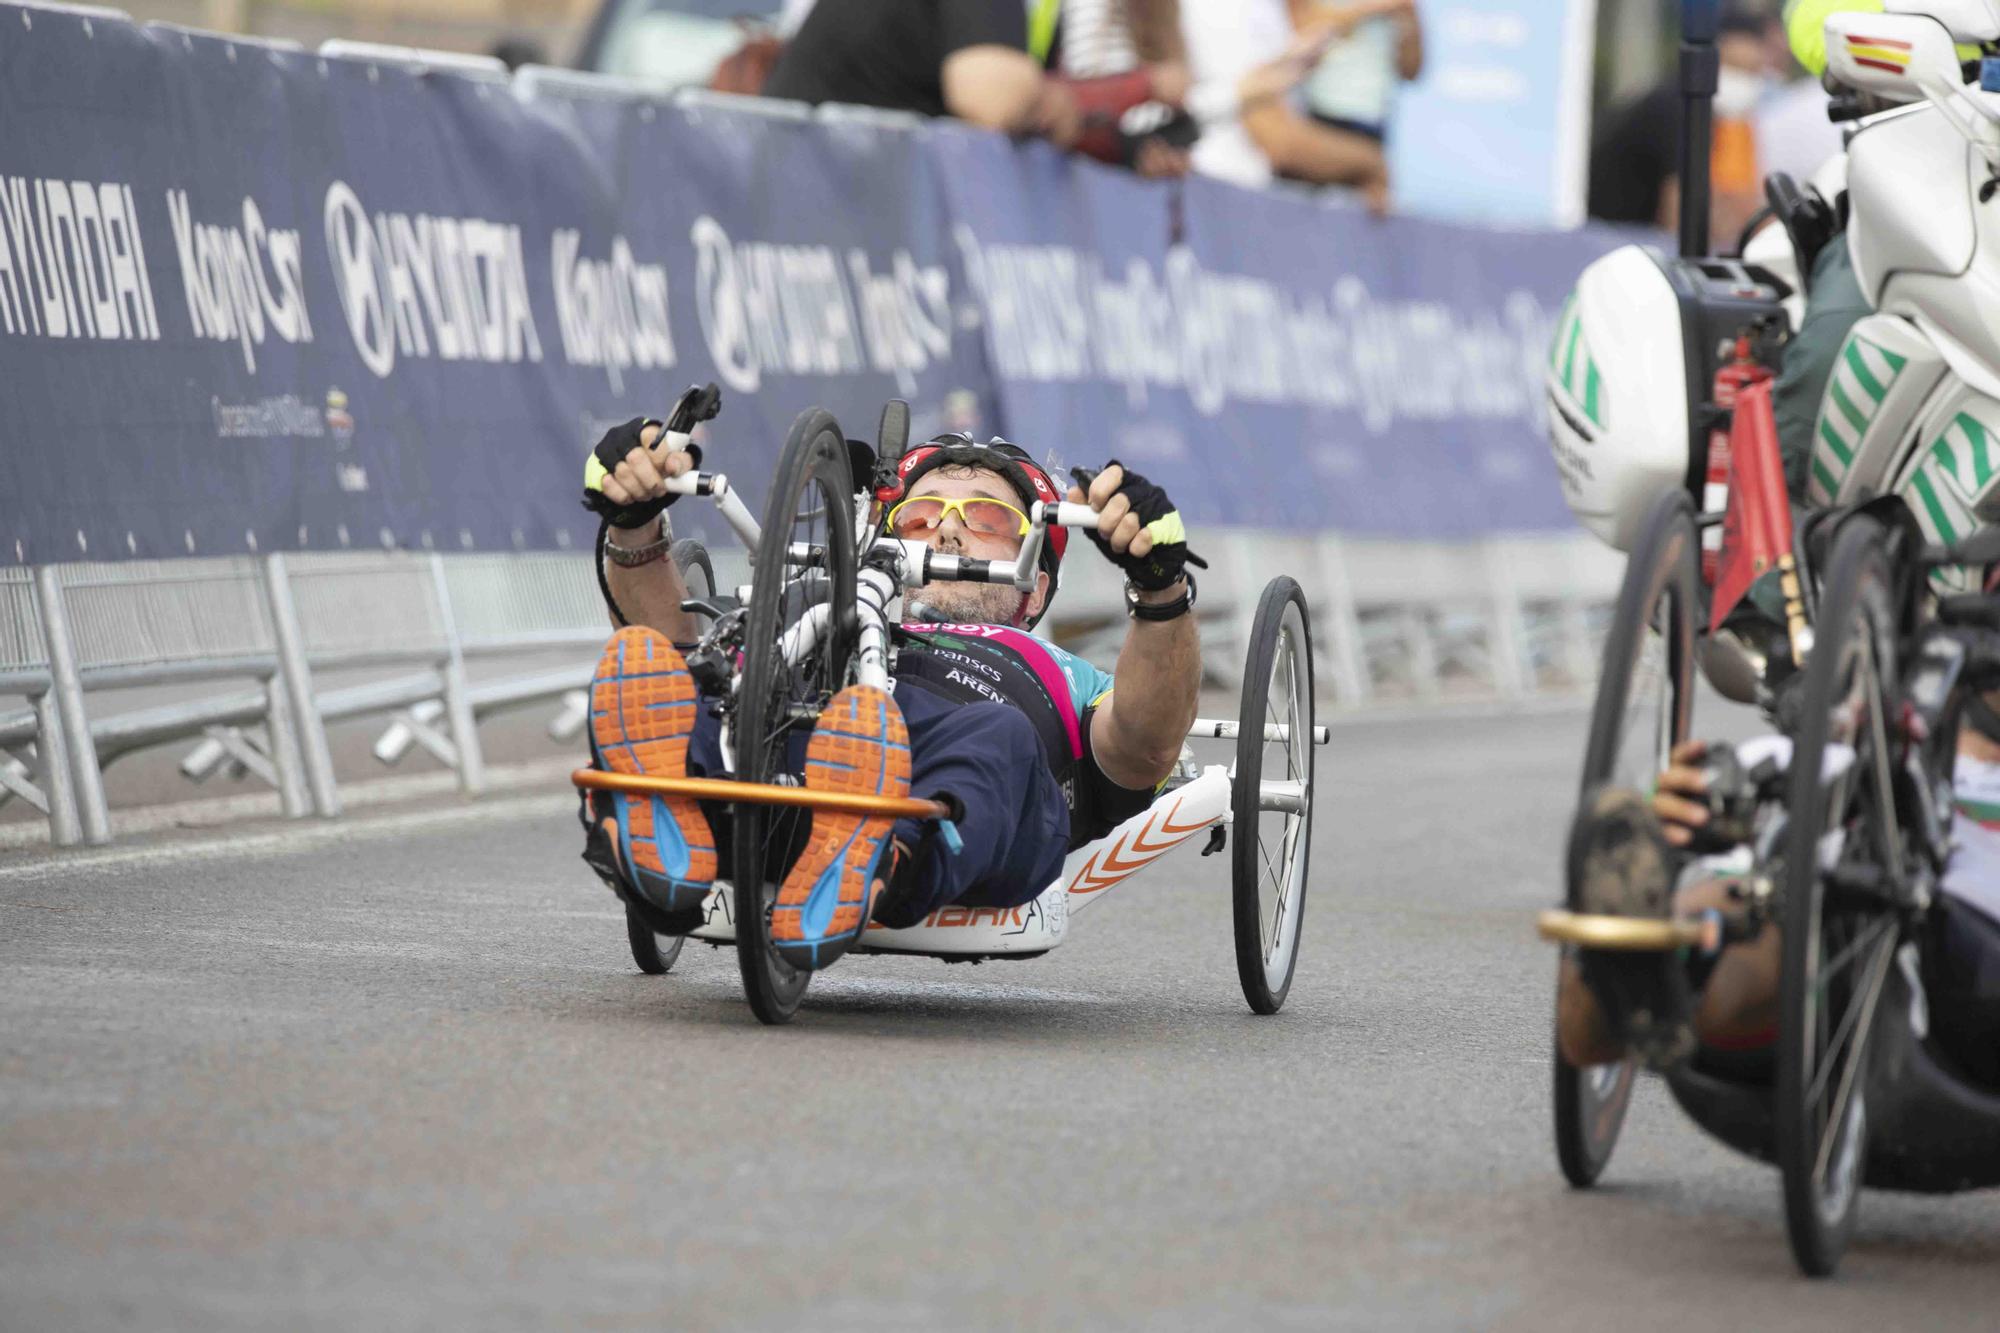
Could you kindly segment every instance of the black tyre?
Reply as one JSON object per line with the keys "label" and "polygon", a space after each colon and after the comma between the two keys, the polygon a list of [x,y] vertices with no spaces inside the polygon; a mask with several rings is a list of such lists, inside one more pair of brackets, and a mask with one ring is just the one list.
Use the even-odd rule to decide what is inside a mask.
{"label": "black tyre", "polygon": [[[737,777],[749,783],[790,781],[792,751],[801,749],[822,706],[845,682],[853,649],[856,563],[851,472],[846,438],[830,413],[816,409],[803,413],[793,425],[774,477],[755,558],[751,598],[732,734]],[[793,1017],[811,974],[794,968],[777,956],[768,936],[776,883],[810,827],[809,811],[739,804],[733,822],[734,915],[740,968],[750,1005],[762,1023],[781,1024]],[[816,647],[798,663],[787,664],[780,650],[781,634],[810,619],[822,623]],[[789,557],[795,548],[813,553],[804,567]]]}
{"label": "black tyre", "polygon": [[685,943],[683,936],[660,936],[640,917],[635,909],[626,905],[626,920],[628,939],[635,964],[641,972],[651,975],[665,975],[678,959]]}
{"label": "black tyre", "polygon": [[1235,953],[1245,1001],[1259,1014],[1273,1014],[1282,1006],[1295,971],[1307,890],[1315,749],[1314,683],[1308,611],[1300,585],[1283,575],[1264,588],[1252,625],[1241,700],[1232,799],[1232,887]]}
{"label": "black tyre", "polygon": [[1897,598],[1887,533],[1872,521],[1851,519],[1834,546],[1801,692],[1801,714],[1789,771],[1784,867],[1780,870],[1782,960],[1774,1138],[1783,1181],[1789,1239],[1799,1266],[1810,1276],[1829,1276],[1838,1265],[1855,1225],[1867,1154],[1869,1058],[1883,990],[1901,937],[1900,917],[1892,906],[1909,864],[1896,804],[1895,775],[1902,762],[1897,693]]}
{"label": "black tyre", "polygon": [[[1632,549],[1607,640],[1583,766],[1581,790],[1586,795],[1604,783],[1648,790],[1672,748],[1690,734],[1694,685],[1694,640],[1699,612],[1699,537],[1690,500],[1676,491],[1657,502]],[[1620,1135],[1638,1070],[1634,1060],[1584,1068],[1570,1065],[1557,1049],[1553,1061],[1553,1100],[1556,1149],[1564,1178],[1577,1189],[1593,1185],[1607,1165]]]}
{"label": "black tyre", "polygon": [[[626,911],[628,941],[635,964],[644,974],[663,975],[669,972],[679,957],[685,942],[682,936],[659,936],[628,904]],[[707,600],[713,599],[715,584],[712,562],[704,545],[696,539],[684,539],[675,543],[670,552],[691,597]]]}
{"label": "black tyre", "polygon": [[683,538],[673,544],[670,554],[681,573],[689,597],[713,603],[717,591],[712,559],[704,543],[694,538]]}

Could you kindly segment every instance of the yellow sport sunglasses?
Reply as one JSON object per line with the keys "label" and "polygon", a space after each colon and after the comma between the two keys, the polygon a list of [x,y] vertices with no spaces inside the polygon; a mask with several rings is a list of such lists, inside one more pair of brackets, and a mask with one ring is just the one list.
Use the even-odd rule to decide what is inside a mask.
{"label": "yellow sport sunglasses", "polygon": [[1030,520],[1023,511],[1005,502],[984,497],[949,499],[938,496],[924,496],[904,500],[889,511],[887,518],[888,526],[900,537],[912,537],[939,528],[947,517],[955,512],[964,526],[971,532],[993,537],[1024,537],[1030,530]]}

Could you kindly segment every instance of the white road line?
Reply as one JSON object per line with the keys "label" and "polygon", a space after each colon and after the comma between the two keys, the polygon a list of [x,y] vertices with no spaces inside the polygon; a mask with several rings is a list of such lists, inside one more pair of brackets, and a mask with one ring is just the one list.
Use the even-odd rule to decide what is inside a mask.
{"label": "white road line", "polygon": [[300,824],[267,833],[229,834],[189,841],[43,856],[24,863],[0,865],[0,885],[135,866],[152,866],[219,858],[286,854],[336,843],[376,840],[385,837],[535,815],[552,814],[575,810],[575,796],[558,791],[480,801],[469,805],[395,815]]}

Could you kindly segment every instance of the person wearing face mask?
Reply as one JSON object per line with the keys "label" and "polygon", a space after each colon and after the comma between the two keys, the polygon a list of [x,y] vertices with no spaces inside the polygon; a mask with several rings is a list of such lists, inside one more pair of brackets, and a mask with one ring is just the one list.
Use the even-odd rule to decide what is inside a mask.
{"label": "person wearing face mask", "polygon": [[[1671,77],[1638,98],[1610,110],[1592,145],[1588,208],[1591,218],[1674,230],[1678,222],[1680,190],[1677,167],[1681,103],[1677,83]],[[1743,10],[1728,10],[1719,21],[1717,44],[1721,64],[1714,104],[1715,139],[1711,173],[1713,208],[1710,234],[1731,242],[1757,208],[1762,186],[1752,118],[1771,83],[1765,40],[1768,20]]]}

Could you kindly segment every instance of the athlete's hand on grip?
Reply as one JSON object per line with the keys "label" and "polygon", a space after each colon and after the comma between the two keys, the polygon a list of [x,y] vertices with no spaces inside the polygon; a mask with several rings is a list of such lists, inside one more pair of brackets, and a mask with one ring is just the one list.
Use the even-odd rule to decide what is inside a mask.
{"label": "athlete's hand on grip", "polygon": [[1078,468],[1071,470],[1078,484],[1070,489],[1069,500],[1090,505],[1101,513],[1096,528],[1086,530],[1105,557],[1124,571],[1133,586],[1143,591],[1166,590],[1181,580],[1187,563],[1207,569],[1207,563],[1188,548],[1184,524],[1172,501],[1161,488],[1113,459],[1099,472]]}
{"label": "athlete's hand on grip", "polygon": [[608,430],[586,462],[583,505],[607,518],[613,527],[628,529],[645,528],[678,497],[665,490],[668,481],[698,468],[701,457],[700,447],[692,444],[671,453],[660,442],[662,423],[639,417]]}

